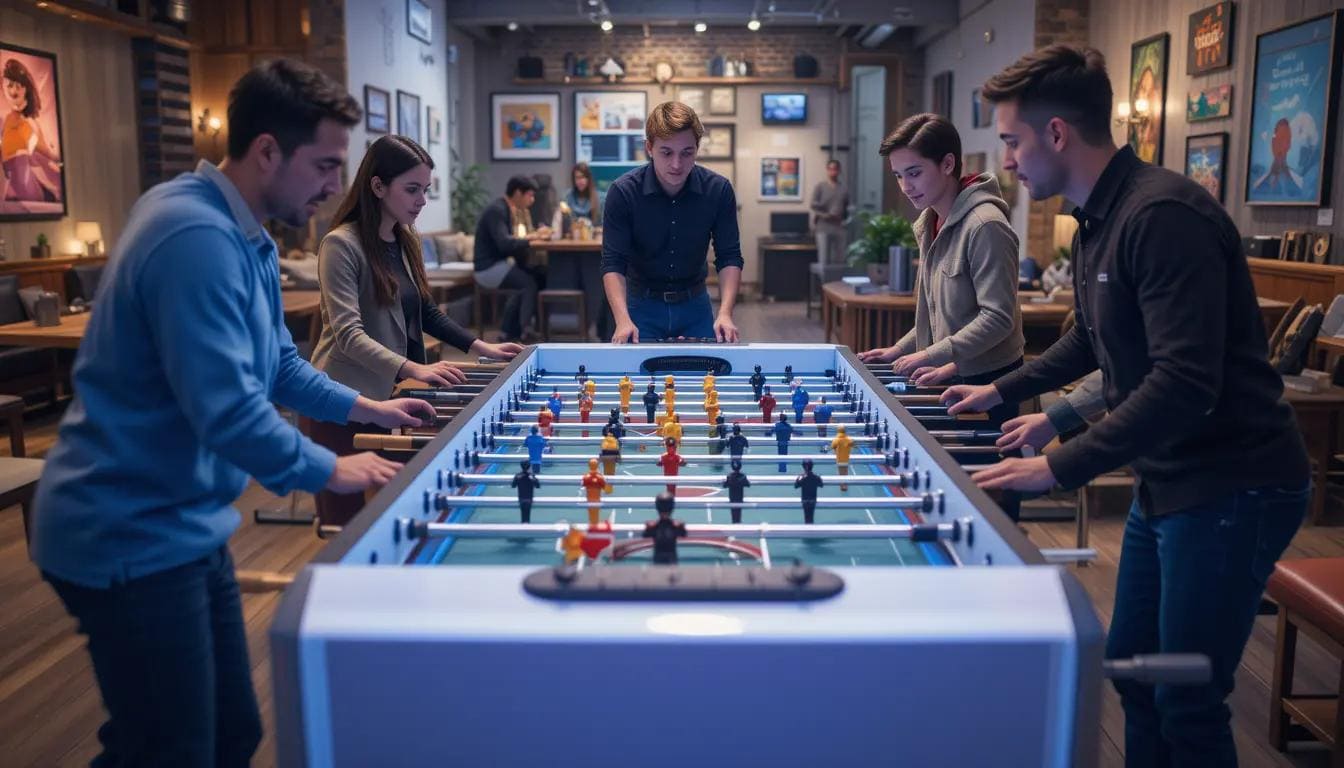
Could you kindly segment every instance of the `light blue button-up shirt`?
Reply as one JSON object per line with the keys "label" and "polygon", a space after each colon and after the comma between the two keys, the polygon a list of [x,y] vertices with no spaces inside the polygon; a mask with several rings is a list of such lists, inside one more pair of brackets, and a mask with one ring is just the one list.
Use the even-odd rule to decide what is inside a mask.
{"label": "light blue button-up shirt", "polygon": [[231,504],[244,490],[249,474],[274,493],[322,489],[335,467],[334,453],[311,442],[275,411],[274,402],[321,420],[344,423],[357,395],[301,360],[285,325],[275,245],[228,178],[206,161],[193,172],[152,188],[133,207],[124,233],[102,279],[99,297],[73,368],[75,399],[65,414],[38,487],[32,529],[32,555],[39,568],[58,578],[91,587],[106,587],[193,561],[224,545],[241,520]]}

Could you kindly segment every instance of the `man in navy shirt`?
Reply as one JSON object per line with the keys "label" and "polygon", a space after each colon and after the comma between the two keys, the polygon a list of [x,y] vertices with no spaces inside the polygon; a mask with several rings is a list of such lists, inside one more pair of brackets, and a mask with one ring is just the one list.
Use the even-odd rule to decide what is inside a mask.
{"label": "man in navy shirt", "polygon": [[[726,179],[695,164],[697,149],[704,132],[695,111],[680,102],[666,102],[655,107],[647,119],[645,149],[651,161],[617,179],[608,190],[603,213],[604,226],[602,268],[605,291],[616,323],[612,343],[648,341],[661,338],[711,338],[735,343],[739,334],[732,317],[743,266],[734,191]],[[712,239],[720,289],[720,309],[714,316],[705,283],[707,275],[706,257]]]}

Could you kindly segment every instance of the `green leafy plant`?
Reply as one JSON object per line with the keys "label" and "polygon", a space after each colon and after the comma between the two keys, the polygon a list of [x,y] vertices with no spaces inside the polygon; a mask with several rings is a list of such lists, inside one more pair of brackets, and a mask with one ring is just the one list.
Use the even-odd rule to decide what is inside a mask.
{"label": "green leafy plant", "polygon": [[482,176],[485,168],[475,164],[464,167],[455,161],[453,171],[450,176],[450,202],[452,213],[452,227],[461,232],[470,233],[474,232],[481,212],[490,199]]}
{"label": "green leafy plant", "polygon": [[47,237],[44,233],[40,233],[36,239],[36,243],[39,247],[43,247],[47,245],[48,241]]}
{"label": "green leafy plant", "polygon": [[1058,264],[1064,262],[1068,262],[1071,258],[1071,249],[1062,246],[1057,248],[1053,264],[1054,263]]}
{"label": "green leafy plant", "polygon": [[885,263],[889,256],[889,250],[892,246],[917,247],[913,227],[909,221],[893,213],[873,214],[869,212],[860,212],[859,217],[862,224],[861,236],[848,247],[848,264],[853,267]]}

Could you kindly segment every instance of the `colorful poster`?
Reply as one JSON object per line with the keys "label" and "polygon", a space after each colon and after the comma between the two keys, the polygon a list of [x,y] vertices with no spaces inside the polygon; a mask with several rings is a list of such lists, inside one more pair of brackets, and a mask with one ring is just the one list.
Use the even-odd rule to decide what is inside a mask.
{"label": "colorful poster", "polygon": [[1169,40],[1169,35],[1163,33],[1135,43],[1131,50],[1130,84],[1129,93],[1132,114],[1139,119],[1130,123],[1128,129],[1128,142],[1140,159],[1148,163],[1161,164],[1162,160]]}
{"label": "colorful poster", "polygon": [[58,219],[66,215],[67,194],[65,180],[56,59],[53,54],[0,43],[0,221]]}
{"label": "colorful poster", "polygon": [[1186,145],[1185,175],[1198,183],[1207,190],[1221,203],[1224,198],[1224,182],[1228,133],[1216,133],[1187,137]]}
{"label": "colorful poster", "polygon": [[647,95],[644,91],[580,91],[575,93],[575,123],[576,161],[589,163],[596,184],[600,191],[605,191],[616,178],[648,161],[644,148],[644,124],[648,114]]}
{"label": "colorful poster", "polygon": [[559,121],[560,97],[558,93],[493,93],[491,97],[491,160],[560,160],[560,147],[557,133]]}
{"label": "colorful poster", "polygon": [[802,179],[801,174],[801,157],[762,157],[761,162],[760,200],[768,202],[801,200]]}
{"label": "colorful poster", "polygon": [[1187,73],[1193,76],[1228,67],[1231,63],[1234,5],[1230,0],[1196,11],[1189,18]]}
{"label": "colorful poster", "polygon": [[1332,13],[1257,36],[1256,46],[1245,198],[1250,205],[1323,205],[1328,198],[1334,114],[1337,100],[1338,52],[1338,13]]}
{"label": "colorful poster", "polygon": [[1224,84],[1203,89],[1198,89],[1190,91],[1187,98],[1187,122],[1196,122],[1226,118],[1231,115],[1232,97],[1232,84]]}

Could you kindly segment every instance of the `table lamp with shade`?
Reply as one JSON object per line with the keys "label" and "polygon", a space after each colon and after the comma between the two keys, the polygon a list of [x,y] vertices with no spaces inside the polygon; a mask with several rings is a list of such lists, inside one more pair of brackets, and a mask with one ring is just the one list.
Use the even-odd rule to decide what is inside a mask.
{"label": "table lamp with shade", "polygon": [[97,222],[87,221],[78,221],[75,227],[76,239],[87,244],[87,257],[94,258],[101,256],[101,247],[102,235],[100,226]]}

